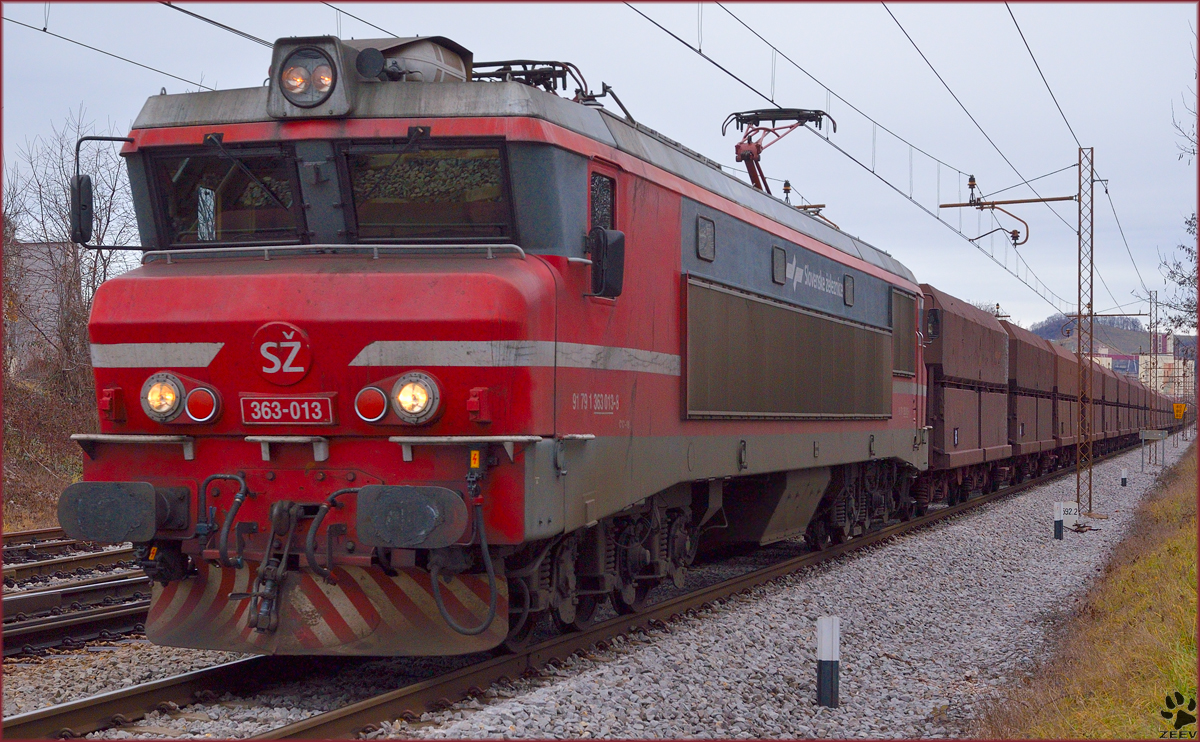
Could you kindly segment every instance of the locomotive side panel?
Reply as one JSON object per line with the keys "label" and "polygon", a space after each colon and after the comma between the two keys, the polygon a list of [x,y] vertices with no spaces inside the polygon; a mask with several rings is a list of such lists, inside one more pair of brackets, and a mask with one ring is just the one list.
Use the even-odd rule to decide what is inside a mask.
{"label": "locomotive side panel", "polygon": [[[694,279],[688,282],[687,415],[691,418],[761,418],[864,419],[892,417],[892,335],[875,329],[831,320],[718,285]],[[823,353],[813,353],[813,348],[828,349]]]}

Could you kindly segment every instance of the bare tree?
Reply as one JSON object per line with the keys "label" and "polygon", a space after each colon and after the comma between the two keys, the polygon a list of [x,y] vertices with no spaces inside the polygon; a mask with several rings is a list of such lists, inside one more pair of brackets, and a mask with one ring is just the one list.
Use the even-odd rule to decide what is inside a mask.
{"label": "bare tree", "polygon": [[1174,328],[1194,331],[1197,325],[1197,216],[1195,212],[1185,221],[1185,229],[1191,240],[1177,245],[1176,252],[1170,257],[1160,257],[1160,273],[1174,286],[1171,296],[1161,299],[1161,305],[1167,309],[1166,320],[1169,325]]}
{"label": "bare tree", "polygon": [[971,304],[976,308],[998,318],[1009,320],[1010,318],[1002,309],[999,303],[995,302],[984,302],[972,301]]}
{"label": "bare tree", "polygon": [[[1162,304],[1168,311],[1165,319],[1172,328],[1196,330],[1197,324],[1197,215],[1195,211],[1185,221],[1185,229],[1191,241],[1177,245],[1176,252],[1168,257],[1160,256],[1160,272],[1174,287],[1172,294],[1162,300]],[[1178,136],[1179,159],[1191,165],[1197,155],[1197,123],[1196,92],[1193,88],[1183,100],[1183,107],[1187,114],[1181,122],[1172,109],[1172,122]],[[1194,66],[1197,60],[1196,49],[1193,45]]]}
{"label": "bare tree", "polygon": [[[1181,95],[1183,107],[1187,115],[1182,122],[1177,118],[1172,104],[1172,122],[1180,140],[1177,144],[1179,151],[1178,159],[1186,159],[1189,166],[1197,155],[1197,124],[1196,91],[1193,89],[1188,91],[1188,95]],[[1195,69],[1197,61],[1197,51],[1194,45],[1192,49]],[[1194,79],[1198,76],[1194,71]]]}
{"label": "bare tree", "polygon": [[[17,364],[36,369],[61,392],[81,400],[91,398],[91,369],[87,327],[93,296],[101,283],[131,266],[126,253],[90,250],[70,242],[70,180],[74,173],[75,144],[79,137],[98,134],[82,107],[49,133],[27,142],[18,151],[16,161],[5,167],[4,224],[5,315],[16,319],[13,330],[5,332],[6,350]],[[86,143],[81,154],[80,171],[92,175],[94,198],[94,242],[101,244],[137,244],[136,219],[130,198],[126,170],[115,146],[109,143]],[[117,135],[111,126],[102,134]]]}

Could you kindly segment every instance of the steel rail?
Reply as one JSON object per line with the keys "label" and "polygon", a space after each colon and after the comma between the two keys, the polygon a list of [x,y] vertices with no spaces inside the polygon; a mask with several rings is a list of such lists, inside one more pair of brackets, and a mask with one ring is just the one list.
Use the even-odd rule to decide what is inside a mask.
{"label": "steel rail", "polygon": [[80,542],[74,539],[54,539],[56,540],[34,541],[9,545],[5,545],[2,550],[3,560],[8,562],[15,558],[26,560],[42,558],[51,554],[59,554],[79,548]]}
{"label": "steel rail", "polygon": [[[461,698],[482,695],[485,688],[501,680],[517,678],[547,664],[636,629],[663,628],[687,612],[702,608],[807,567],[933,524],[1070,474],[1072,469],[1066,468],[932,512],[907,522],[892,525],[817,552],[811,552],[651,606],[634,615],[620,616],[598,623],[581,632],[562,635],[510,655],[500,656],[258,735],[252,739],[332,738],[351,736],[390,719],[411,718],[423,712],[447,707]],[[3,735],[15,739],[81,736],[101,729],[129,724],[166,703],[188,705],[205,691],[234,691],[266,677],[296,678],[296,672],[265,672],[270,663],[295,663],[312,658],[258,656],[10,717],[3,721]],[[1122,449],[1096,460],[1105,460],[1131,449]]]}
{"label": "steel rail", "polygon": [[12,739],[41,739],[79,737],[98,730],[127,724],[168,703],[185,706],[195,702],[204,691],[215,692],[243,686],[249,677],[261,676],[271,657],[252,657],[195,671],[5,718],[1,724],[4,737]]}
{"label": "steel rail", "polygon": [[141,593],[149,594],[151,583],[149,577],[142,575],[107,575],[102,578],[68,585],[28,591],[15,591],[3,596],[2,609],[6,620],[18,615],[41,613],[57,609],[66,610],[76,603],[84,605],[93,604],[109,599],[118,598],[122,599]]}
{"label": "steel rail", "polygon": [[47,540],[54,540],[66,538],[65,533],[62,528],[55,527],[53,528],[46,528],[12,532],[3,534],[2,538],[2,542],[5,547],[16,544],[24,544],[36,541]]}
{"label": "steel rail", "polygon": [[65,614],[31,619],[3,627],[4,653],[6,657],[26,653],[27,648],[32,650],[80,644],[91,640],[115,638],[122,634],[143,630],[150,603],[149,597],[128,602],[86,609]]}
{"label": "steel rail", "polygon": [[129,572],[109,573],[93,577],[82,578],[78,580],[74,580],[64,585],[50,585],[13,591],[5,595],[5,599],[20,595],[29,595],[47,592],[51,592],[71,588],[78,588],[106,583],[134,577],[139,577],[144,573],[139,570],[133,570]]}
{"label": "steel rail", "polygon": [[128,560],[135,554],[132,546],[113,550],[73,555],[24,563],[10,564],[3,564],[3,578],[19,581],[30,577],[82,569],[92,569],[100,566]]}

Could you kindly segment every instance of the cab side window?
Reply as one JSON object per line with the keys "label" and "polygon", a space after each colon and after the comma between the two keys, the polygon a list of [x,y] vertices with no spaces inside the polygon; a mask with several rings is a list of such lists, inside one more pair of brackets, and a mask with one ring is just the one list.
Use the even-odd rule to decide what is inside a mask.
{"label": "cab side window", "polygon": [[599,173],[592,173],[590,177],[590,228],[600,227],[611,230],[615,228],[615,188],[616,184],[614,179]]}

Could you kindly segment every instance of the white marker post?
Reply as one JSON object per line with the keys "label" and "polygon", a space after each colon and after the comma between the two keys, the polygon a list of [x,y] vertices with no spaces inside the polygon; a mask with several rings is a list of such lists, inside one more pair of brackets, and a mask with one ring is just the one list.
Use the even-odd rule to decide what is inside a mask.
{"label": "white marker post", "polygon": [[1080,514],[1078,503],[1071,501],[1066,502],[1055,502],[1054,507],[1055,529],[1055,538],[1061,540],[1063,537],[1063,531],[1067,529],[1074,529],[1079,521]]}
{"label": "white marker post", "polygon": [[817,663],[818,667],[817,690],[817,701],[819,706],[837,708],[839,704],[840,626],[840,619],[836,616],[818,617],[817,626]]}
{"label": "white marker post", "polygon": [[1121,468],[1121,487],[1127,487],[1128,472],[1128,468]]}

